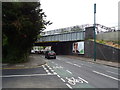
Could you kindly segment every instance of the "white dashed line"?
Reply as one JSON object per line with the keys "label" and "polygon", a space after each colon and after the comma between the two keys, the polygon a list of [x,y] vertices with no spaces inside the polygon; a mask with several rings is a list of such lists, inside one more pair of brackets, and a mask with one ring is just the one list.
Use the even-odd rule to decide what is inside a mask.
{"label": "white dashed line", "polygon": [[71,90],[72,88],[69,84],[66,84]]}
{"label": "white dashed line", "polygon": [[95,71],[93,71],[94,73],[102,75],[106,77],[108,77],[115,80],[120,81],[120,79],[107,75],[106,74]]}
{"label": "white dashed line", "polygon": [[62,78],[60,79],[64,82],[66,81]]}
{"label": "white dashed line", "polygon": [[69,72],[71,74],[73,73],[68,70],[65,71]]}
{"label": "white dashed line", "polygon": [[60,79],[60,75],[56,75],[59,77]]}
{"label": "white dashed line", "polygon": [[74,63],[75,66],[80,67],[82,66],[75,64]]}
{"label": "white dashed line", "polygon": [[52,72],[55,72],[53,71],[55,70],[51,69]]}

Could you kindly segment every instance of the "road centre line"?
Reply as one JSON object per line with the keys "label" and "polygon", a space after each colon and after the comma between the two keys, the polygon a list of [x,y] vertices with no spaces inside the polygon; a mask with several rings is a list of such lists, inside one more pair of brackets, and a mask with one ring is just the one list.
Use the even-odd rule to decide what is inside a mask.
{"label": "road centre line", "polygon": [[21,77],[34,76],[43,76],[52,75],[56,75],[54,74],[31,74],[27,75],[8,75],[0,76],[1,77]]}
{"label": "road centre line", "polygon": [[106,77],[108,77],[115,80],[120,81],[120,79],[110,76],[100,72],[94,71],[93,70],[94,73],[105,76]]}

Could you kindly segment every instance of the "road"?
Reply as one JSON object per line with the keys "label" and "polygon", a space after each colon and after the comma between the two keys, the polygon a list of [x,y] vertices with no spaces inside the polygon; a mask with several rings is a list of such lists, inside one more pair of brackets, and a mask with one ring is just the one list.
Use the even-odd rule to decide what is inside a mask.
{"label": "road", "polygon": [[40,66],[42,67],[27,69],[7,69],[3,70],[3,76],[2,80],[3,84],[3,88],[71,88],[69,89],[78,88],[118,88],[118,83],[120,83],[120,78],[119,80],[120,75],[118,72],[119,69],[117,68],[99,64],[84,61],[67,57],[65,55],[63,56],[57,56],[57,58],[55,59],[45,59],[43,55],[40,55],[40,58],[44,59],[47,63],[47,64]]}

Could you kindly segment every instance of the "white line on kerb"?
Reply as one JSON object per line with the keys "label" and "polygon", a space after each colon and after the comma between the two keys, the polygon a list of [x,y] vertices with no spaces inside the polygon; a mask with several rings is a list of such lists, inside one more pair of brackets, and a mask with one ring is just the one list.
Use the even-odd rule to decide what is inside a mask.
{"label": "white line on kerb", "polygon": [[71,90],[72,88],[69,84],[66,84]]}
{"label": "white line on kerb", "polygon": [[112,79],[120,81],[120,79],[107,75],[106,74],[95,71],[92,71],[95,73],[108,77]]}
{"label": "white line on kerb", "polygon": [[69,72],[71,74],[73,73],[68,70],[65,71]]}

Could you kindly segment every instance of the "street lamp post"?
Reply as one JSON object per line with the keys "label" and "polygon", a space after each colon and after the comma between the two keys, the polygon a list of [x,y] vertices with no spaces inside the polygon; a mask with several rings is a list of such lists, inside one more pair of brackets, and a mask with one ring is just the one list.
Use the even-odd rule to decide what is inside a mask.
{"label": "street lamp post", "polygon": [[95,30],[96,26],[96,4],[94,4],[94,61],[96,61],[96,34]]}

